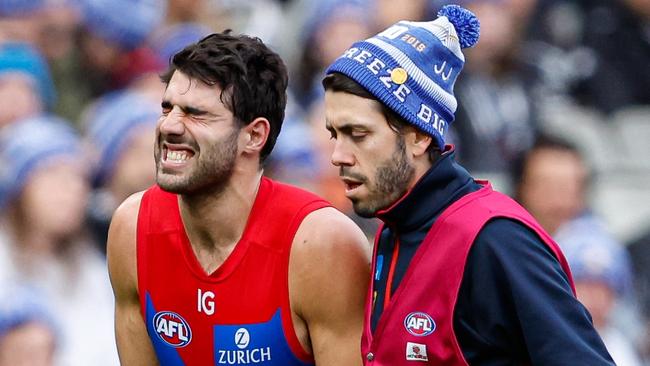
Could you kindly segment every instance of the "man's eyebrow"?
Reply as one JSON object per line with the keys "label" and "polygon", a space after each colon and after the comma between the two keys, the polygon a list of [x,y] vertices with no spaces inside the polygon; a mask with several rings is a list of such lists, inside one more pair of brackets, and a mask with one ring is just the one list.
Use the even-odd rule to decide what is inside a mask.
{"label": "man's eyebrow", "polygon": [[[199,108],[190,106],[179,106],[184,113],[197,116],[202,115],[208,114],[208,112]],[[161,107],[164,109],[169,109],[173,108],[173,104],[170,101],[164,100],[161,103]]]}
{"label": "man's eyebrow", "polygon": [[[342,124],[336,128],[337,129],[343,131],[349,131],[357,129],[358,130],[368,130],[368,126],[365,125],[360,123],[356,123],[350,122],[351,123],[346,123]],[[335,128],[328,122],[326,120],[326,129],[331,130],[335,130]]]}
{"label": "man's eyebrow", "polygon": [[183,106],[185,107],[181,107],[181,108],[186,114],[198,116],[200,115],[204,115],[208,113],[207,111],[200,109],[196,107],[188,106]]}
{"label": "man's eyebrow", "polygon": [[368,126],[362,124],[356,123],[345,123],[337,127],[339,128],[337,129],[343,133],[350,133],[355,130],[368,130]]}

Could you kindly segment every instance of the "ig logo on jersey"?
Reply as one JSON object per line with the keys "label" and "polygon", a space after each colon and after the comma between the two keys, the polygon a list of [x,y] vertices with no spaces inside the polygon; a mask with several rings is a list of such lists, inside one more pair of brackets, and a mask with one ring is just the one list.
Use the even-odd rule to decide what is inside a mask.
{"label": "ig logo on jersey", "polygon": [[179,314],[169,311],[163,311],[156,313],[152,320],[154,329],[160,339],[172,347],[179,348],[187,346],[191,341],[192,337],[192,333],[188,323]]}
{"label": "ig logo on jersey", "polygon": [[434,332],[436,328],[436,325],[432,318],[427,314],[422,312],[412,312],[406,316],[404,321],[404,325],[407,331],[411,334],[417,336],[426,336]]}

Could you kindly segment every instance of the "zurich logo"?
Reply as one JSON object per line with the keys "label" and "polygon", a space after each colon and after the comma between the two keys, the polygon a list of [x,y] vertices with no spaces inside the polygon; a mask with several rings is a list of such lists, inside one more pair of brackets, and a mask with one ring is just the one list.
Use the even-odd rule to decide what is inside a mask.
{"label": "zurich logo", "polygon": [[169,311],[162,311],[155,314],[152,321],[154,329],[159,338],[167,344],[176,348],[186,347],[191,341],[192,337],[192,333],[188,323],[177,313]]}
{"label": "zurich logo", "polygon": [[247,348],[250,342],[250,334],[246,328],[239,328],[235,333],[235,343],[238,348],[241,349]]}
{"label": "zurich logo", "polygon": [[404,325],[406,329],[410,334],[421,337],[426,336],[434,332],[436,328],[436,325],[434,321],[428,314],[421,312],[412,312],[406,316],[404,321]]}

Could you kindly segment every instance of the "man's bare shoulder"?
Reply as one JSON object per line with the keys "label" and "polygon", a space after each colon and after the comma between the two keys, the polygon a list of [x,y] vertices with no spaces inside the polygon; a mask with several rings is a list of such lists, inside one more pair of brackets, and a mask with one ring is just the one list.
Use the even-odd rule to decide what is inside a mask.
{"label": "man's bare shoulder", "polygon": [[289,281],[291,308],[299,320],[308,330],[310,347],[317,364],[332,365],[336,364],[355,365],[360,361],[358,346],[360,340],[364,310],[364,303],[370,278],[370,261],[371,247],[366,237],[358,226],[348,217],[336,209],[329,207],[317,210],[309,214],[303,221],[294,238],[290,259],[289,274]]}
{"label": "man's bare shoulder", "polygon": [[126,215],[130,213],[137,215],[140,205],[143,196],[146,191],[141,191],[133,194],[128,197],[119,205],[114,214],[113,220],[118,215]]}
{"label": "man's bare shoulder", "polygon": [[134,194],[125,200],[117,209],[113,215],[109,232],[107,250],[109,272],[115,298],[115,316],[116,340],[122,365],[159,365],[157,359],[148,336],[141,312],[141,308],[138,289],[136,243],[138,214],[144,191]]}
{"label": "man's bare shoulder", "polygon": [[141,201],[144,192],[138,192],[127,198],[116,210],[113,215],[110,226],[107,243],[107,255],[110,277],[117,295],[118,290],[125,290],[134,289],[137,283],[136,242],[137,219]]}
{"label": "man's bare shoulder", "polygon": [[[304,219],[294,238],[291,254],[290,274],[296,282],[291,281],[301,287],[320,289],[324,291],[329,287],[333,291],[349,292],[360,291],[365,295],[365,291],[358,287],[363,287],[369,278],[371,247],[366,237],[359,227],[347,216],[334,208],[328,207],[313,211]],[[324,294],[317,292],[311,295],[313,301]]]}
{"label": "man's bare shoulder", "polygon": [[355,252],[359,255],[366,256],[370,261],[370,246],[365,235],[359,227],[347,216],[335,208],[329,207],[316,210],[307,215],[301,224],[294,238],[292,255],[300,255],[302,251],[306,251],[305,255],[312,256],[316,253],[325,254],[329,253],[336,254],[336,251],[343,250]]}
{"label": "man's bare shoulder", "polygon": [[135,231],[137,226],[137,219],[144,190],[143,192],[134,193],[121,203],[115,211],[112,218],[109,233],[109,244],[111,241],[111,235],[117,239],[122,239],[131,236],[130,234],[135,235]]}

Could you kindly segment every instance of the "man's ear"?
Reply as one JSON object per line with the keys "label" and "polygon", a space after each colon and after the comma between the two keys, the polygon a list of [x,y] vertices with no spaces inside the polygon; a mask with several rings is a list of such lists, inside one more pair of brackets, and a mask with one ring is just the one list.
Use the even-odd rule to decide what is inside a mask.
{"label": "man's ear", "polygon": [[427,150],[432,143],[434,143],[433,138],[429,135],[413,127],[408,126],[405,132],[405,139],[407,146],[407,148],[413,156],[415,158],[424,155],[428,154]]}
{"label": "man's ear", "polygon": [[244,141],[243,151],[249,153],[260,153],[263,148],[264,147],[270,133],[270,123],[266,118],[258,117],[251,122],[242,129],[242,133]]}

